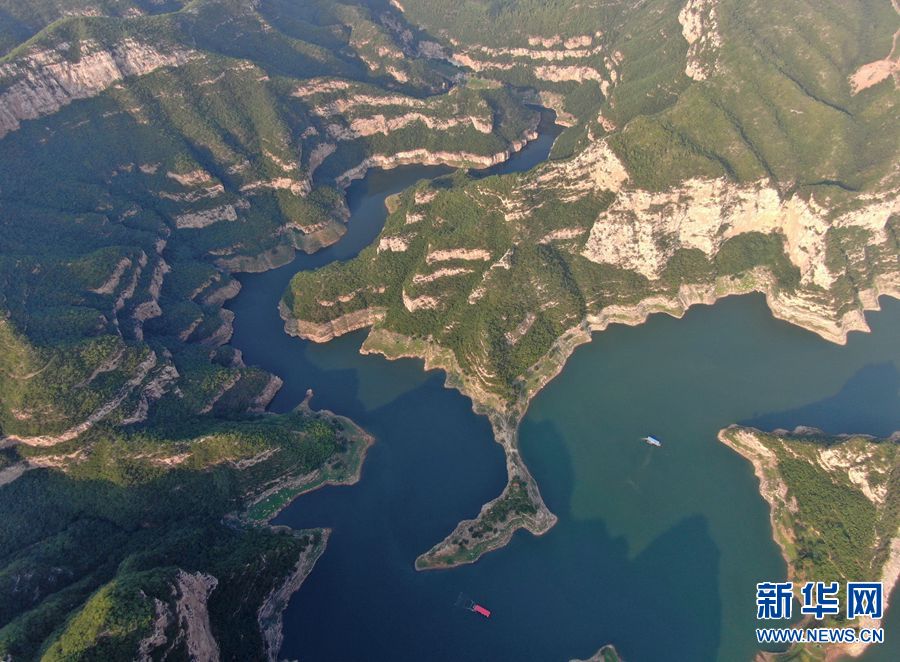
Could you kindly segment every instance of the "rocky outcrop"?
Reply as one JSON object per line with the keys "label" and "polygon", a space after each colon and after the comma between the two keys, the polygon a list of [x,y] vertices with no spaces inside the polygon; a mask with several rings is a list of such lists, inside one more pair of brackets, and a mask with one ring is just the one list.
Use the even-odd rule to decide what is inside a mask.
{"label": "rocky outcrop", "polygon": [[605,645],[598,650],[593,656],[584,660],[573,659],[569,662],[621,662],[622,659],[613,645]]}
{"label": "rocky outcrop", "polygon": [[385,251],[398,252],[402,252],[406,251],[409,245],[409,241],[408,237],[394,236],[380,238],[377,248],[377,252]]}
{"label": "rocky outcrop", "polygon": [[419,310],[432,310],[437,308],[440,303],[440,298],[428,295],[423,295],[415,297],[410,297],[404,288],[402,295],[402,302],[407,311],[412,312]]}
{"label": "rocky outcrop", "polygon": [[146,359],[139,364],[134,374],[118,391],[114,397],[100,406],[83,421],[58,434],[52,435],[42,435],[30,437],[23,437],[16,435],[10,435],[4,438],[8,441],[39,447],[53,446],[74,439],[91,428],[97,423],[118,410],[120,406],[136,387],[144,381],[151,370],[156,366],[158,358],[155,352],[150,351]]}
{"label": "rocky outcrop", "polygon": [[485,261],[490,259],[491,255],[487,250],[478,248],[472,249],[466,249],[462,248],[460,249],[438,250],[429,252],[426,256],[426,262],[429,264],[451,260],[476,261]]}
{"label": "rocky outcrop", "polygon": [[609,146],[607,140],[598,140],[593,142],[571,159],[564,161],[545,165],[536,172],[536,185],[546,187],[552,187],[562,200],[574,200],[587,194],[604,190],[619,191],[630,178],[623,163]]}
{"label": "rocky outcrop", "polygon": [[182,65],[197,55],[192,51],[175,48],[164,52],[153,46],[127,37],[109,47],[90,40],[79,43],[76,50],[70,44],[60,43],[52,47],[33,47],[20,56],[0,65],[0,137],[19,128],[21,121],[34,119],[51,114],[73,101],[98,95],[118,81],[128,76],[143,75],[163,67]]}
{"label": "rocky outcrop", "polygon": [[566,66],[556,65],[537,66],[534,70],[535,75],[540,79],[552,82],[561,82],[572,81],[577,82],[594,81],[600,83],[602,88],[602,83],[610,84],[596,69],[590,67],[570,65]]}
{"label": "rocky outcrop", "polygon": [[89,291],[96,294],[105,295],[111,295],[118,288],[120,281],[126,270],[132,266],[131,260],[126,257],[122,257],[119,261],[106,281],[96,288],[89,289]]}
{"label": "rocky outcrop", "polygon": [[165,645],[168,640],[166,631],[173,622],[172,611],[166,603],[158,599],[154,599],[154,618],[151,632],[139,642],[136,658],[138,662],[151,662],[153,659],[153,652]]}
{"label": "rocky outcrop", "polygon": [[134,307],[131,316],[134,326],[135,336],[139,339],[143,339],[143,324],[148,320],[160,316],[162,311],[159,305],[159,299],[165,277],[172,269],[162,257],[158,257],[146,289],[147,299]]}
{"label": "rocky outcrop", "polygon": [[[375,94],[367,87],[359,86],[354,91],[326,78],[298,89],[293,95],[316,102],[310,109],[313,115],[327,121],[325,132],[332,141],[354,140],[379,134],[388,135],[417,122],[435,131],[445,131],[458,127],[472,126],[481,133],[491,133],[494,129],[492,108],[482,99],[477,99],[474,104],[468,99],[461,103],[461,88],[453,88],[448,94],[430,99],[424,99],[396,94]],[[310,172],[315,171],[323,157],[318,150],[325,150],[324,156],[334,150],[334,143],[319,143],[310,157]]]}
{"label": "rocky outcrop", "polygon": [[472,273],[472,269],[459,267],[457,268],[443,268],[427,274],[414,274],[412,281],[416,285],[428,283],[444,278],[458,275],[462,275]]}
{"label": "rocky outcrop", "polygon": [[346,187],[354,180],[363,178],[370,168],[392,169],[401,165],[413,164],[430,165],[446,165],[454,167],[483,169],[493,166],[508,160],[512,153],[520,150],[528,141],[536,138],[536,133],[530,131],[525,139],[515,141],[510,145],[510,149],[490,155],[484,155],[467,152],[454,152],[438,151],[434,152],[424,148],[405,150],[392,154],[374,154],[364,159],[356,166],[347,170],[336,178],[336,182],[339,186]]}
{"label": "rocky outcrop", "polygon": [[678,19],[682,26],[682,34],[689,45],[685,69],[685,74],[694,80],[701,81],[709,77],[715,69],[717,52],[721,45],[721,37],[718,31],[717,0],[689,0],[679,14]]}
{"label": "rocky outcrop", "polygon": [[295,252],[292,246],[281,244],[258,255],[233,255],[216,259],[215,264],[222,269],[234,273],[244,272],[251,273],[258,273],[270,270],[287,264],[294,258]]}
{"label": "rocky outcrop", "polygon": [[[889,500],[896,499],[895,486],[891,479],[897,469],[896,434],[890,439],[880,440],[864,435],[841,435],[829,438],[819,429],[798,427],[792,433],[781,429],[768,433],[755,429],[733,425],[719,432],[719,440],[749,461],[760,484],[760,493],[769,506],[773,535],[787,564],[789,581],[800,582],[815,580],[816,561],[810,559],[809,540],[803,538],[802,532],[820,528],[823,522],[806,519],[820,517],[814,507],[804,508],[803,500],[809,493],[799,489],[803,474],[796,472],[791,475],[783,472],[781,464],[785,455],[792,461],[805,464],[808,471],[823,475],[836,492],[862,494],[871,504],[870,519],[852,522],[861,530],[872,529],[871,549],[867,549],[860,560],[863,570],[873,573],[868,579],[882,581],[885,589],[883,608],[887,610],[889,597],[900,575],[900,534]],[[846,567],[838,561],[844,557],[830,554],[827,539],[816,541],[818,555],[829,557],[835,580],[858,580],[859,566]],[[832,660],[845,655],[856,657],[863,653],[868,644],[858,640],[851,644],[829,644],[822,659]],[[878,628],[882,622],[864,616],[849,625],[855,627]],[[828,525],[840,526],[844,512]]]}
{"label": "rocky outcrop", "polygon": [[308,175],[311,179],[314,173],[323,162],[332,154],[336,151],[337,145],[334,143],[323,142],[316,145],[310,154],[308,164]]}
{"label": "rocky outcrop", "polygon": [[0,470],[0,487],[16,480],[32,467],[28,462],[22,461],[5,467]]}
{"label": "rocky outcrop", "polygon": [[179,173],[170,171],[166,173],[166,177],[175,181],[184,187],[192,187],[212,183],[214,180],[211,174],[202,169],[196,169],[191,171]]}
{"label": "rocky outcrop", "polygon": [[458,126],[473,125],[479,132],[488,134],[492,132],[493,126],[492,118],[488,115],[483,117],[470,116],[433,117],[419,112],[414,112],[388,118],[382,114],[377,114],[369,117],[353,119],[347,127],[337,124],[330,124],[326,129],[329,136],[335,140],[353,140],[378,134],[386,135],[399,130],[413,123],[421,123],[429,129],[439,131],[446,131]]}
{"label": "rocky outcrop", "polygon": [[203,296],[202,301],[203,305],[210,306],[221,306],[227,301],[235,297],[240,292],[241,286],[240,282],[235,279],[229,278],[224,285],[216,288]]}
{"label": "rocky outcrop", "polygon": [[295,335],[316,342],[327,342],[337,337],[356,330],[369,327],[382,319],[386,313],[385,308],[375,307],[366,308],[342,315],[328,322],[320,323],[296,319],[292,317],[290,312],[282,301],[279,307],[282,318],[285,322],[285,331],[290,335]]}
{"label": "rocky outcrop", "polygon": [[235,315],[233,311],[226,309],[219,309],[217,312],[219,323],[213,332],[197,339],[202,344],[208,347],[217,347],[228,342],[233,334],[233,322]]}
{"label": "rocky outcrop", "polygon": [[530,72],[538,79],[549,82],[583,81],[593,81],[598,83],[605,95],[618,77],[618,69],[621,59],[607,52],[600,32],[565,38],[556,35],[550,37],[532,36],[527,37],[528,46],[490,46],[482,44],[463,45],[452,39],[453,51],[446,55],[442,49],[434,49],[428,56],[444,58],[454,64],[489,76],[493,72],[503,72],[512,70],[517,67]]}
{"label": "rocky outcrop", "polygon": [[218,644],[212,634],[208,609],[208,597],[218,585],[218,580],[211,575],[198,572],[190,574],[182,570],[177,575],[175,590],[177,595],[176,604],[176,612],[182,635],[185,639],[189,657],[193,660],[218,660],[220,656]]}
{"label": "rocky outcrop", "polygon": [[254,413],[262,413],[264,412],[283,384],[282,379],[275,375],[270,375],[268,382],[261,392],[252,400],[249,412]]}
{"label": "rocky outcrop", "polygon": [[[893,35],[891,51],[886,58],[867,63],[862,66],[850,76],[849,81],[852,95],[855,95],[862,91],[880,83],[889,78],[893,78],[895,87],[900,86],[900,49],[898,45],[900,41],[900,28]],[[900,14],[900,0],[892,0],[892,6]]]}
{"label": "rocky outcrop", "polygon": [[329,529],[316,529],[318,530],[303,532],[310,537],[310,544],[301,554],[294,569],[283,582],[272,590],[259,609],[257,619],[263,639],[266,658],[270,662],[277,662],[283,639],[283,626],[282,615],[291,597],[300,587],[325,549],[330,533]]}
{"label": "rocky outcrop", "polygon": [[828,289],[835,277],[828,268],[826,258],[826,236],[830,228],[858,228],[872,235],[870,241],[875,244],[889,241],[885,228],[892,215],[900,212],[900,195],[896,192],[859,198],[860,205],[835,217],[812,196],[807,201],[796,195],[784,200],[775,188],[763,181],[747,185],[739,185],[723,179],[713,180],[691,179],[676,189],[660,193],[638,190],[621,190],[614,203],[595,222],[583,253],[591,261],[612,264],[636,271],[652,279],[657,277],[678,248],[696,248],[708,255],[714,255],[724,241],[748,232],[777,233],[783,237],[787,256],[800,269],[802,283]]}
{"label": "rocky outcrop", "polygon": [[209,595],[218,587],[218,580],[214,576],[199,572],[191,573],[179,568],[171,583],[171,597],[167,601],[154,598],[154,618],[150,632],[139,642],[135,658],[141,662],[148,662],[155,659],[165,659],[171,651],[182,645],[186,650],[188,659],[198,662],[217,662],[220,658],[219,646],[212,633],[208,604]]}
{"label": "rocky outcrop", "polygon": [[195,229],[208,227],[208,226],[218,222],[232,222],[237,220],[238,216],[234,205],[230,204],[226,204],[218,207],[181,214],[175,217],[175,221],[176,227],[180,229],[189,228]]}
{"label": "rocky outcrop", "polygon": [[389,170],[398,166],[416,163],[422,165],[444,165],[460,168],[488,168],[508,160],[510,156],[524,147],[531,140],[537,139],[537,132],[529,129],[524,138],[512,142],[507,150],[487,155],[468,152],[435,152],[425,149],[404,150],[393,154],[374,154],[364,159],[357,165],[338,176],[335,180],[338,186],[347,187],[354,179],[362,179],[371,168],[379,168]]}
{"label": "rocky outcrop", "polygon": [[174,364],[168,362],[149,380],[141,390],[135,410],[121,421],[121,425],[131,425],[146,420],[151,404],[159,400],[171,389],[175,388],[175,393],[180,395],[180,391],[175,385],[180,376]]}
{"label": "rocky outcrop", "polygon": [[312,189],[311,184],[306,180],[300,180],[289,177],[278,177],[267,180],[258,180],[242,185],[240,189],[241,193],[252,193],[265,190],[288,191],[293,195],[300,197],[304,197],[310,193]]}

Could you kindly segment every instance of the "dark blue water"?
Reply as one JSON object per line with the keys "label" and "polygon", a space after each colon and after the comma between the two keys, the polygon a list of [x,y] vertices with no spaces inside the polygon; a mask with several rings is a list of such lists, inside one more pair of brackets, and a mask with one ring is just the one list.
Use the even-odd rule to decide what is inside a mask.
{"label": "dark blue water", "polygon": [[[352,256],[375,239],[384,220],[383,198],[441,170],[414,167],[373,173],[350,189],[351,220],[348,233],[337,245],[270,273],[241,277],[244,288],[231,307],[236,312],[234,344],[244,351],[245,360],[280,375],[286,384],[272,405],[279,412],[295,406],[311,386],[316,392],[313,404],[350,416],[376,436],[358,486],[324,489],[298,499],[275,521],[296,527],[327,526],[334,530],[327,550],[286,611],[283,657],[307,660],[562,660],[591,654],[604,643],[615,643],[627,660],[749,660],[754,652],[755,582],[785,577],[785,567],[769,531],[768,514],[749,465],[715,440],[717,430],[738,421],[770,428],[815,425],[834,432],[855,431],[883,434],[900,428],[900,303],[886,300],[884,312],[869,315],[873,334],[854,334],[845,348],[773,319],[759,296],[732,298],[711,307],[695,307],[681,320],[656,315],[639,328],[613,327],[576,352],[563,374],[538,395],[521,428],[522,451],[560,523],[541,539],[519,532],[507,548],[487,555],[477,564],[448,571],[416,573],[413,560],[501,490],[506,478],[503,455],[486,421],[472,414],[469,400],[442,387],[443,374],[422,372],[421,362],[358,355],[364,330],[320,346],[286,336],[275,306],[294,272]],[[494,610],[489,621],[451,607],[461,590]],[[525,152],[519,164],[530,165],[546,157],[552,135]],[[662,437],[667,445],[657,451],[634,441],[648,432]],[[900,659],[897,646],[886,644],[879,659]],[[888,618],[887,639],[900,630],[894,609]]]}

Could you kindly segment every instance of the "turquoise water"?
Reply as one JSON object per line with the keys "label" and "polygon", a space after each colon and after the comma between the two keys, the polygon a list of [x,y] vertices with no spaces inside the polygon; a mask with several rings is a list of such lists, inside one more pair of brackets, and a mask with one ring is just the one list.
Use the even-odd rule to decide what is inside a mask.
{"label": "turquoise water", "polygon": [[[768,429],[810,424],[835,433],[855,430],[884,435],[900,428],[900,343],[896,334],[900,317],[900,303],[888,301],[884,312],[870,316],[872,335],[853,334],[847,348],[829,344],[809,333],[771,318],[760,296],[726,299],[713,307],[693,308],[683,320],[657,316],[641,328],[616,327],[596,336],[592,344],[577,350],[561,377],[536,398],[521,430],[523,455],[542,487],[548,506],[564,519],[559,531],[590,528],[602,522],[607,534],[621,543],[629,560],[650,559],[671,573],[655,590],[669,603],[650,617],[663,623],[688,614],[695,604],[718,605],[718,613],[706,623],[718,641],[716,648],[679,659],[750,659],[754,648],[755,582],[784,577],[786,570],[770,535],[767,509],[757,492],[757,483],[749,464],[715,440],[716,430],[736,421]],[[619,644],[626,659],[658,659],[657,642],[642,641],[640,629],[631,637],[612,626],[606,637]],[[694,541],[668,556],[653,549],[662,540],[697,521]],[[634,441],[648,431],[666,440],[663,449],[653,449]],[[695,572],[692,588],[679,600],[679,584],[688,568]],[[709,556],[709,564],[700,570],[689,562],[696,549]],[[591,644],[577,652],[587,654]]]}
{"label": "turquoise water", "polygon": [[[853,334],[844,348],[771,318],[760,296],[727,299],[712,307],[695,307],[681,321],[657,315],[638,328],[613,327],[576,351],[565,370],[535,400],[521,427],[521,449],[559,523],[543,538],[517,533],[510,545],[472,565],[448,571],[416,573],[414,559],[501,490],[505,481],[503,454],[492,438],[487,422],[471,413],[469,400],[442,387],[442,373],[424,373],[418,360],[391,361],[357,354],[366,332],[353,333],[321,346],[285,336],[275,306],[293,272],[353,256],[376,237],[384,218],[383,197],[442,170],[415,167],[374,173],[350,189],[351,231],[338,245],[269,273],[242,277],[243,291],[230,307],[236,312],[234,344],[243,350],[246,361],[277,373],[286,383],[271,407],[280,412],[295,406],[311,386],[316,394],[312,404],[352,417],[376,436],[358,486],[322,489],[295,501],[275,522],[296,527],[327,526],[334,530],[327,550],[286,611],[283,656],[311,662],[342,660],[562,660],[591,654],[604,643],[615,643],[627,660],[749,660],[754,652],[755,582],[785,576],[785,566],[771,538],[767,511],[749,465],[715,440],[717,430],[734,421],[770,428],[812,424],[833,432],[856,431],[884,434],[900,428],[900,302],[884,301],[885,311],[869,315],[873,334]],[[489,621],[452,607],[461,590],[494,611]],[[551,134],[504,169],[524,168],[546,157]],[[900,648],[889,642],[870,658],[900,660]],[[636,440],[647,433],[661,437],[665,447],[654,450]],[[900,632],[897,609],[888,616],[887,639]]]}

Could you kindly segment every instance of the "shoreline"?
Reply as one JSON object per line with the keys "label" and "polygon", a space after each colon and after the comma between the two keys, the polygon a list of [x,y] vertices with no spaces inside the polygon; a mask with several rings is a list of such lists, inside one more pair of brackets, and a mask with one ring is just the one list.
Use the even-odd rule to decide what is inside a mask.
{"label": "shoreline", "polygon": [[[300,234],[297,242],[280,243],[256,255],[238,255],[214,260],[216,267],[232,274],[247,273],[263,273],[286,266],[296,259],[298,252],[312,255],[339,242],[346,233],[350,214],[347,204],[347,192],[352,182],[365,178],[370,170],[390,170],[407,165],[430,166],[445,166],[458,169],[468,169],[477,172],[503,164],[538,138],[544,122],[544,113],[552,113],[552,109],[542,108],[533,125],[528,127],[517,139],[511,141],[507,149],[488,155],[481,155],[463,152],[431,152],[426,149],[419,149],[385,155],[373,155],[365,158],[360,163],[334,178],[333,183],[343,194],[339,205],[325,222],[327,226],[309,234]],[[278,234],[287,234],[291,228],[285,225]]]}
{"label": "shoreline", "polygon": [[[796,570],[793,566],[793,560],[788,551],[792,545],[790,529],[787,524],[778,514],[785,508],[789,508],[787,486],[779,475],[776,455],[756,440],[750,432],[734,424],[718,432],[717,440],[751,463],[755,475],[759,482],[759,493],[768,505],[773,538],[779,549],[788,571],[787,580],[796,580]],[[741,438],[734,438],[738,433]]]}
{"label": "shoreline", "polygon": [[[777,430],[769,432],[734,424],[719,431],[718,440],[750,463],[759,482],[759,493],[768,506],[772,537],[779,548],[787,567],[787,580],[794,582],[803,581],[810,578],[801,576],[796,564],[800,559],[795,546],[794,529],[798,512],[795,494],[791,494],[782,474],[778,458],[775,452],[758,439],[758,435],[770,436],[785,441],[794,436],[825,434],[813,428],[798,427],[792,432]],[[878,573],[878,579],[885,587],[883,606],[885,615],[889,607],[891,595],[900,577],[900,533],[895,531],[889,542],[888,552]],[[845,657],[857,658],[867,650],[870,644],[858,641],[851,643],[835,643],[812,649],[821,652],[823,660],[834,660]],[[809,649],[802,645],[795,645],[783,653],[759,652],[756,659],[766,662],[781,662],[782,656]],[[827,436],[848,441],[861,438],[876,442],[878,438],[862,434],[826,435]],[[881,626],[883,618],[878,621],[864,615],[858,622],[859,627],[876,628]],[[791,627],[802,628],[811,624],[808,616]]]}
{"label": "shoreline", "polygon": [[622,658],[613,644],[606,644],[599,649],[593,656],[584,660],[573,659],[568,662],[622,662]]}
{"label": "shoreline", "polygon": [[328,410],[313,410],[308,406],[313,393],[310,388],[305,399],[296,409],[312,415],[320,416],[343,425],[348,445],[346,449],[335,455],[336,463],[347,463],[342,466],[321,467],[300,476],[287,474],[277,479],[260,492],[250,497],[237,517],[239,521],[247,525],[261,525],[272,526],[270,522],[299,497],[326,486],[350,486],[359,482],[368,451],[375,442],[375,438],[349,418],[337,415]]}
{"label": "shoreline", "polygon": [[[319,414],[341,422],[350,432],[350,447],[342,454],[349,465],[339,471],[317,470],[301,476],[284,476],[251,498],[234,517],[240,526],[263,526],[275,531],[284,528],[271,523],[276,516],[302,496],[328,485],[351,485],[359,482],[367,453],[375,439],[350,419],[321,409]],[[293,572],[268,597],[257,615],[267,657],[272,662],[277,659],[283,642],[282,617],[291,597],[300,589],[326,548],[331,529],[306,529],[298,530],[287,527],[294,536],[314,535],[319,538],[314,547],[301,555]],[[340,241],[346,232],[348,217],[336,232],[329,233],[327,240],[318,242],[316,246],[279,245],[257,256],[217,261],[217,266],[225,271],[256,273],[272,270],[289,264],[296,259],[298,250],[310,254]],[[544,115],[539,115],[535,125],[529,129],[501,155],[493,155],[486,167],[504,162],[539,136],[537,129]],[[311,388],[298,408],[311,411],[309,404],[313,394]],[[352,330],[352,323],[329,335],[332,338]],[[346,195],[351,179],[341,185],[344,192],[342,207],[346,212]],[[287,324],[287,312],[279,298],[279,313]],[[417,160],[392,163],[390,168]],[[285,325],[287,335],[299,335],[293,332]],[[281,387],[280,379],[270,396]],[[230,298],[239,295],[239,287]],[[264,409],[268,409],[269,397]]]}
{"label": "shoreline", "polygon": [[257,620],[262,637],[266,659],[270,662],[278,661],[283,640],[283,615],[292,597],[301,587],[326,549],[332,530],[326,527],[300,529],[272,524],[272,520],[299,497],[329,485],[354,485],[361,479],[363,465],[369,449],[375,442],[374,438],[349,418],[336,415],[328,410],[312,410],[309,405],[314,392],[310,389],[302,403],[296,409],[308,414],[321,416],[342,424],[347,435],[348,447],[337,456],[337,462],[348,461],[344,467],[319,468],[309,473],[298,476],[284,475],[261,492],[251,497],[234,517],[238,525],[244,527],[264,527],[274,532],[285,531],[295,538],[309,538],[311,545],[301,552],[293,571],[271,590],[257,612]]}
{"label": "shoreline", "polygon": [[313,544],[300,554],[294,569],[280,585],[274,587],[265,599],[257,613],[257,621],[262,638],[266,659],[270,662],[274,662],[278,660],[283,640],[283,615],[291,598],[301,587],[326,549],[331,530],[326,528],[314,528],[316,529],[291,530],[296,537],[310,536]]}
{"label": "shoreline", "polygon": [[[879,300],[884,295],[900,300],[900,274],[888,274],[876,278],[872,288],[858,292],[860,307],[844,313],[838,321],[803,314],[799,305],[775,289],[773,275],[765,268],[756,268],[739,278],[724,276],[709,284],[682,285],[675,296],[654,295],[631,305],[614,305],[585,318],[558,338],[547,353],[532,366],[521,381],[522,392],[515,401],[505,402],[497,395],[485,391],[462,371],[450,350],[377,327],[382,315],[366,309],[339,318],[350,323],[335,325],[336,320],[322,325],[307,323],[292,317],[285,306],[279,305],[286,332],[314,342],[325,342],[343,334],[369,327],[370,331],[360,349],[361,354],[378,354],[389,360],[408,358],[423,360],[425,371],[439,369],[445,372],[444,386],[458,391],[471,400],[474,414],[488,417],[492,425],[495,441],[503,447],[507,465],[507,484],[499,496],[483,505],[476,518],[461,521],[451,533],[417,559],[416,570],[448,568],[477,561],[482,555],[506,546],[516,531],[523,528],[538,536],[546,533],[558,519],[544,504],[538,486],[519,455],[517,434],[518,426],[536,395],[562,371],[574,351],[612,324],[641,325],[654,313],[664,313],[679,319],[695,304],[712,305],[725,297],[761,293],[773,317],[810,331],[827,341],[843,345],[851,331],[869,332],[863,313],[881,308]],[[518,477],[525,481],[536,513],[534,522],[524,518],[513,519],[482,544],[476,556],[461,553],[459,546],[453,551],[455,539],[466,541],[465,529],[482,522],[492,509],[507,496],[512,481]],[[441,562],[448,557],[459,559],[449,564]]]}

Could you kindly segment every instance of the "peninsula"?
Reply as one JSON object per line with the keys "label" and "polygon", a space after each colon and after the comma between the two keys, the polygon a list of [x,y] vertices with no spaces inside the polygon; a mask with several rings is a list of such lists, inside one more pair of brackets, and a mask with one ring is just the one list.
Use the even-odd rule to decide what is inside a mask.
{"label": "peninsula", "polygon": [[[849,6],[816,13],[814,21],[828,25],[817,38],[761,48],[754,37],[779,18],[751,3],[690,1],[662,28],[639,11],[611,19],[613,29],[563,38],[538,32],[522,37],[481,31],[474,22],[436,15],[425,2],[411,1],[396,6],[441,38],[432,51],[486,79],[507,83],[525,68],[528,81],[569,126],[559,138],[549,161],[527,172],[485,178],[460,174],[419,185],[395,198],[380,238],[353,260],[297,275],[280,304],[286,332],[320,342],[359,328],[371,328],[362,351],[392,358],[417,357],[447,374],[447,384],[471,398],[475,411],[488,417],[507,457],[508,483],[503,493],[416,562],[419,569],[470,561],[506,542],[516,527],[542,534],[554,521],[517,450],[516,429],[533,396],[560,371],[575,348],[612,323],[639,324],[656,311],[679,316],[691,305],[747,292],[763,292],[774,315],[841,344],[850,332],[867,330],[863,311],[879,308],[879,296],[900,296],[900,256],[896,146],[873,147],[865,164],[854,164],[858,149],[882,130],[898,136],[897,107],[900,97],[894,77],[886,76],[864,88],[853,83],[855,74],[871,60],[891,57],[898,16],[889,2],[879,8],[886,20],[864,54],[862,31],[850,39],[858,48],[850,58],[821,36],[851,19]],[[801,23],[809,9],[792,2],[779,7],[787,26]],[[513,10],[504,20],[545,26],[548,15]],[[649,45],[661,29],[682,35],[656,50]],[[811,60],[831,62],[827,77],[817,76],[802,63]]]}
{"label": "peninsula", "polygon": [[540,113],[524,103],[525,93],[495,81],[465,80],[451,64],[418,54],[423,35],[394,8],[316,1],[309,3],[235,0],[84,2],[50,0],[38,3],[5,3],[0,11],[0,283],[0,657],[143,659],[177,656],[207,659],[277,659],[280,646],[280,613],[326,546],[328,531],[271,529],[266,523],[297,495],[323,485],[355,482],[371,438],[350,420],[303,406],[282,416],[265,413],[282,380],[246,363],[230,344],[234,314],[223,306],[241,290],[235,273],[267,270],[335,242],[345,233],[348,214],[343,189],[368,169],[414,162],[484,167],[502,161],[533,137]]}
{"label": "peninsula", "polygon": [[[900,573],[900,432],[885,440],[862,435],[829,436],[813,428],[798,428],[792,432],[780,430],[769,433],[746,427],[732,426],[719,432],[719,440],[747,459],[760,482],[760,493],[769,505],[773,535],[788,565],[788,579],[795,582],[816,581],[826,577],[831,581],[878,581],[884,583],[885,603]],[[796,645],[785,654],[760,653],[760,658],[773,661],[793,659],[830,660],[842,655],[859,656],[867,646],[862,641],[851,644]],[[866,617],[851,623],[851,627],[879,627],[879,622]],[[848,623],[836,617],[825,620],[825,626],[847,627]]]}
{"label": "peninsula", "polygon": [[[282,380],[250,364],[230,342],[240,273],[266,271],[333,244],[348,230],[347,187],[369,170],[416,163],[458,167],[456,173],[418,184],[393,198],[381,236],[356,258],[297,275],[279,305],[287,332],[322,343],[352,330],[370,328],[363,352],[422,358],[487,417],[506,455],[507,484],[502,492],[416,561],[419,570],[471,563],[524,528],[540,535],[555,523],[518,451],[517,428],[534,395],[560,371],[575,348],[612,323],[639,324],[656,311],[680,316],[690,305],[746,292],[764,292],[773,314],[838,343],[867,324],[863,312],[900,293],[900,194],[896,0],[829,3],[705,0],[506,2],[471,0],[449,11],[431,0],[377,2],[318,0],[44,0],[0,4],[0,361],[0,659],[277,658],[281,611],[326,547],[328,530],[284,531],[267,523],[290,499],[319,485],[353,483],[373,439],[349,419],[304,407],[278,415],[267,412]],[[543,110],[552,109],[562,130],[547,161],[526,172],[487,176],[465,169],[497,166],[536,137]]]}

